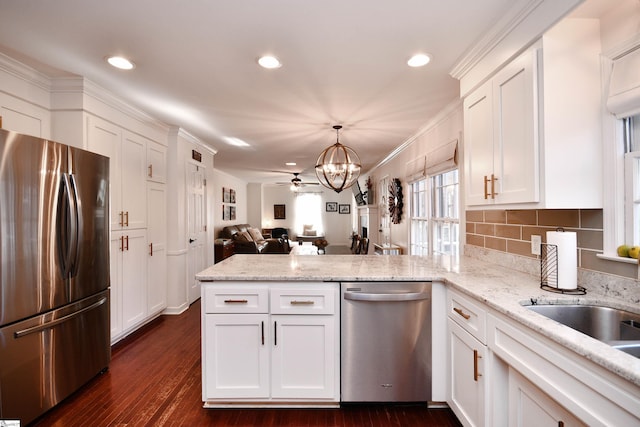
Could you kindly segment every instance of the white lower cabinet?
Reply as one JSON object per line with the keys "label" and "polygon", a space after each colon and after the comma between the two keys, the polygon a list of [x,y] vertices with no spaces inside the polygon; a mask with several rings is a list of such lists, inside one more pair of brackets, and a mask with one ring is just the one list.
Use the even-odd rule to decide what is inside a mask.
{"label": "white lower cabinet", "polygon": [[206,314],[204,321],[204,328],[206,332],[203,350],[204,354],[203,385],[204,400],[213,399],[252,399],[261,398],[265,399],[269,397],[269,353],[270,349],[267,330],[268,326],[268,314]]}
{"label": "white lower cabinet", "polygon": [[486,388],[487,380],[484,374],[484,362],[487,358],[487,348],[453,321],[449,319],[451,364],[450,373],[450,407],[464,425],[477,426],[485,425],[485,414]]}
{"label": "white lower cabinet", "polygon": [[485,323],[486,315],[482,309],[467,298],[456,292],[449,290],[447,297],[449,342],[449,357],[450,362],[448,383],[449,387],[448,404],[464,426],[480,426],[487,425],[487,389],[490,380],[486,369],[488,357],[488,351],[485,342],[486,334]]}
{"label": "white lower cabinet", "polygon": [[518,427],[528,427],[587,426],[583,423],[514,369],[509,367],[508,381],[509,383],[509,426]]}
{"label": "white lower cabinet", "polygon": [[203,312],[203,399],[207,408],[228,404],[253,406],[262,403],[287,405],[339,402],[339,330],[338,285],[325,283],[311,284],[278,283],[266,284],[235,282],[203,283],[202,284]]}

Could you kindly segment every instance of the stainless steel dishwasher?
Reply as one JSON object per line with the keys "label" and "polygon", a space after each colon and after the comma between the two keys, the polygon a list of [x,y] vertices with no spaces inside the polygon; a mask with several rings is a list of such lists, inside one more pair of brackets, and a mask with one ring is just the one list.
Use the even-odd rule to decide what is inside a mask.
{"label": "stainless steel dishwasher", "polygon": [[341,402],[427,402],[431,400],[431,282],[342,282],[341,287]]}

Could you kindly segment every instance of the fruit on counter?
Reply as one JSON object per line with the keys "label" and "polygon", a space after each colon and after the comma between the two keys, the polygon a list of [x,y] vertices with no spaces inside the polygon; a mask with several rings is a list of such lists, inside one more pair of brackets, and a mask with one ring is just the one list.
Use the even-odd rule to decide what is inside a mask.
{"label": "fruit on counter", "polygon": [[623,244],[623,245],[618,246],[617,251],[618,256],[623,257],[629,257],[629,252],[630,246],[626,245]]}
{"label": "fruit on counter", "polygon": [[640,246],[633,246],[629,248],[628,253],[629,257],[637,259],[639,259],[640,255]]}

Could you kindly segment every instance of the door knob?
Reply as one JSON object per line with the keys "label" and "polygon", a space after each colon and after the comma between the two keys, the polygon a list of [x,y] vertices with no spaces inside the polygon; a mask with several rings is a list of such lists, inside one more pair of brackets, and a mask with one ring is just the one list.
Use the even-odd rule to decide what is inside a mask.
{"label": "door knob", "polygon": [[194,239],[190,238],[189,241],[189,243],[192,243],[196,241],[198,239]]}

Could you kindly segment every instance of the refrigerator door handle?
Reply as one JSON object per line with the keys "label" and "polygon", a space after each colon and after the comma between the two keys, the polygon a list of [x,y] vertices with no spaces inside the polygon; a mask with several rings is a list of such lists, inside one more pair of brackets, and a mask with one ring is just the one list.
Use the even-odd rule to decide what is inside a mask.
{"label": "refrigerator door handle", "polygon": [[69,174],[71,186],[73,193],[72,197],[74,201],[72,208],[72,218],[71,232],[73,245],[71,246],[72,254],[71,258],[72,262],[70,272],[71,277],[75,277],[77,275],[81,249],[81,240],[80,238],[83,234],[83,222],[81,202],[80,198],[78,196],[77,182],[73,174]]}
{"label": "refrigerator door handle", "polygon": [[77,311],[59,318],[46,323],[21,330],[14,333],[14,338],[20,338],[30,334],[39,332],[43,330],[49,329],[57,325],[65,322],[74,317],[76,317],[83,313],[94,309],[105,303],[107,301],[107,297],[104,297],[92,304]]}
{"label": "refrigerator door handle", "polygon": [[[66,246],[62,242],[61,247],[65,249],[66,254],[63,254],[62,276],[66,279],[70,273],[74,255],[74,249],[76,246],[76,242],[73,238],[77,238],[76,229],[76,209],[69,176],[66,172],[61,174],[63,196],[66,200],[69,218],[69,230],[66,226],[62,226],[61,230],[65,230],[64,234],[59,235],[58,239],[65,239]],[[66,214],[61,217],[66,218]]]}

